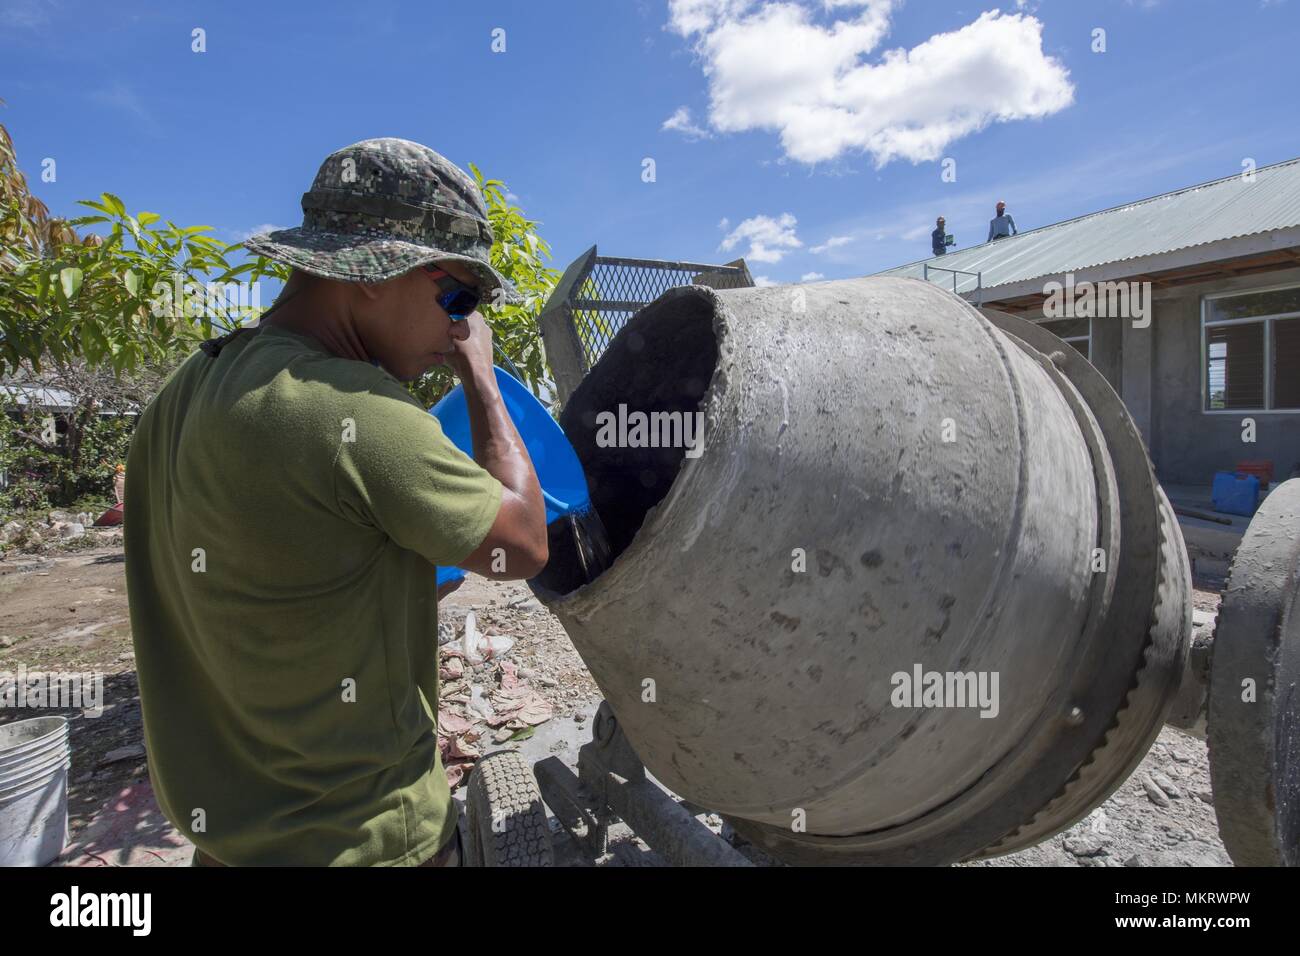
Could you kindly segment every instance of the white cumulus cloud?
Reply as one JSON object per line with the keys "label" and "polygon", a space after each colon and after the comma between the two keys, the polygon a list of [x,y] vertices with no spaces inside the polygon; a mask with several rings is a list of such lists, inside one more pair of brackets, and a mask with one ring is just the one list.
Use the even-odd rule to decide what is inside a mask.
{"label": "white cumulus cloud", "polygon": [[695,124],[692,120],[690,111],[687,107],[681,106],[660,126],[662,130],[679,132],[691,139],[702,139],[710,136],[709,131]]}
{"label": "white cumulus cloud", "polygon": [[813,271],[803,274],[800,279],[801,282],[811,282],[821,280],[826,277],[821,273]]}
{"label": "white cumulus cloud", "polygon": [[949,144],[992,123],[1046,117],[1069,106],[1074,96],[1066,67],[1042,50],[1042,23],[1031,15],[990,10],[959,30],[936,34],[910,49],[877,50],[888,35],[896,0],[669,0],[669,27],[693,43],[709,86],[709,124],[717,131],[771,130],[778,133],[787,157],[810,164],[854,152],[870,153],[877,167],[899,158],[916,162],[937,160]]}
{"label": "white cumulus cloud", "polygon": [[817,254],[821,254],[831,249],[847,244],[852,241],[852,236],[832,236],[826,242],[810,248],[810,252]]}
{"label": "white cumulus cloud", "polygon": [[789,250],[803,246],[796,234],[797,219],[791,213],[784,213],[775,219],[765,215],[757,215],[744,220],[723,239],[719,248],[723,251],[730,251],[742,242],[748,242],[748,251],[741,253],[747,261],[773,263],[779,262]]}

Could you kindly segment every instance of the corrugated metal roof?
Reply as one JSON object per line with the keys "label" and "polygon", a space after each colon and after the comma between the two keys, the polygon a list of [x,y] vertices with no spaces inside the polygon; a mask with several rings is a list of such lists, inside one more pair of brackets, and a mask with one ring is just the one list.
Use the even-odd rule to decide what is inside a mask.
{"label": "corrugated metal roof", "polygon": [[[1240,174],[1031,230],[1011,237],[893,268],[879,274],[923,277],[924,264],[981,274],[984,289],[1188,248],[1300,225],[1300,158],[1257,169],[1253,182],[1245,182]],[[973,291],[974,278],[958,277],[958,292]],[[950,286],[951,275],[931,273],[931,280]]]}
{"label": "corrugated metal roof", "polygon": [[4,391],[13,400],[20,405],[34,405],[40,407],[59,409],[70,409],[73,404],[73,397],[70,392],[62,389],[35,386],[0,384],[0,391]]}
{"label": "corrugated metal roof", "polygon": [[[54,411],[71,411],[76,405],[75,395],[66,390],[52,387],[14,383],[0,383],[0,391],[19,406],[29,406]],[[101,406],[98,414],[104,417],[108,417],[120,414],[133,417],[138,414],[136,407],[133,403],[126,411],[119,413],[115,409]]]}

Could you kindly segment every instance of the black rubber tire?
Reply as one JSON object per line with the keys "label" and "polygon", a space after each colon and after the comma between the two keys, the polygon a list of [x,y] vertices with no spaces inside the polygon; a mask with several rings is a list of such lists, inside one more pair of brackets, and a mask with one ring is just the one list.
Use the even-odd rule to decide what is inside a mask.
{"label": "black rubber tire", "polygon": [[498,751],[481,758],[473,769],[466,793],[468,839],[466,849],[467,865],[494,867],[548,867],[554,865],[551,838],[546,812],[535,777],[528,763],[516,751]]}

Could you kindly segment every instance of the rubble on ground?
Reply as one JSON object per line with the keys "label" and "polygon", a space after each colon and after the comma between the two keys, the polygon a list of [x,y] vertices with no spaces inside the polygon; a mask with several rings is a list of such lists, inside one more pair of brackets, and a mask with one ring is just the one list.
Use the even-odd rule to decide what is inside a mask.
{"label": "rubble on ground", "polygon": [[[106,674],[103,715],[68,710],[74,762],[69,772],[69,806],[72,841],[85,843],[87,827],[126,790],[147,786],[147,761],[141,754],[143,736],[124,590],[120,548],[0,561],[0,669],[98,670]],[[601,698],[596,686],[558,622],[522,584],[491,582],[473,576],[461,590],[439,604],[442,701],[440,712],[444,768],[458,767],[460,789],[479,755],[522,745],[515,737],[565,722],[568,741],[591,739],[588,724],[575,722]],[[1205,743],[1167,726],[1134,774],[1085,819],[1064,832],[1020,853],[971,864],[977,866],[1230,866],[1217,832]],[[464,622],[472,610],[479,634],[514,639],[507,653],[475,665],[447,648],[464,647]],[[621,823],[611,830],[611,853],[594,865],[648,865],[657,858]],[[592,865],[566,836],[557,835],[557,857],[570,865]],[[108,861],[124,862],[114,837],[94,838],[88,844]],[[551,708],[552,717],[530,725],[523,703],[535,696]],[[506,718],[494,727],[467,708],[475,687],[495,718]],[[1200,589],[1193,594],[1196,609],[1213,615],[1220,596]],[[776,864],[753,845],[739,844],[741,853],[764,865]],[[705,825],[727,838],[730,828],[718,814],[708,814]],[[1144,783],[1148,780],[1167,799],[1168,807],[1153,802]],[[152,806],[147,820],[172,833]],[[146,856],[162,845],[150,834]],[[144,811],[130,818],[135,829]],[[621,841],[634,845],[619,851]],[[64,608],[56,617],[50,607]]]}
{"label": "rubble on ground", "polygon": [[470,608],[447,605],[439,608],[440,680],[438,723],[439,748],[448,781],[453,790],[465,782],[475,762],[489,750],[530,737],[534,728],[558,716],[572,718],[583,705],[597,697],[595,685],[558,623],[522,585],[496,585],[496,592],[505,594]]}
{"label": "rubble on ground", "polygon": [[15,518],[0,525],[0,557],[7,553],[21,553],[36,554],[73,548],[77,549],[121,545],[123,536],[121,527],[95,527],[96,514],[85,511],[76,513],[55,509],[41,516]]}

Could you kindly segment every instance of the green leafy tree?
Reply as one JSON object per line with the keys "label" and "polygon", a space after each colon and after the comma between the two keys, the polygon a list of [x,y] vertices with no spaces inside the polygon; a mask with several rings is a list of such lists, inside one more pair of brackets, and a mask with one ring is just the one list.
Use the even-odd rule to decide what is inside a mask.
{"label": "green leafy tree", "polygon": [[[217,328],[224,331],[256,315],[252,293],[239,294],[264,276],[284,277],[288,269],[260,258],[233,265],[228,257],[244,248],[238,244],[225,244],[212,237],[208,226],[182,227],[150,211],[131,215],[120,198],[106,191],[96,200],[80,201],[95,213],[70,221],[50,216],[47,207],[30,193],[8,131],[0,126],[0,315],[0,375],[16,371],[24,362],[39,370],[43,363],[84,359],[92,365],[105,364],[117,373],[166,358],[171,351],[190,349]],[[107,226],[107,236],[77,233],[78,226]]]}
{"label": "green leafy tree", "polygon": [[133,420],[128,415],[87,415],[81,407],[74,410],[75,432],[70,421],[65,432],[47,440],[43,433],[48,417],[38,410],[19,406],[6,392],[0,392],[0,474],[6,479],[0,486],[0,524],[17,516],[39,521],[51,507],[99,510],[111,503],[115,464],[125,461]]}
{"label": "green leafy tree", "polygon": [[[288,279],[289,268],[261,257],[248,258],[241,243],[225,244],[213,237],[209,226],[181,226],[150,211],[131,214],[119,196],[105,192],[96,200],[81,200],[92,214],[68,221],[56,219],[29,193],[7,133],[0,127],[0,237],[0,376],[28,365],[39,372],[43,364],[70,365],[81,359],[91,366],[108,365],[116,375],[192,351],[200,341],[256,319],[261,310],[250,293],[254,284],[265,278]],[[496,240],[491,251],[492,264],[520,290],[525,301],[516,305],[484,303],[482,311],[502,352],[535,394],[542,395],[549,377],[537,318],[559,275],[545,264],[551,251],[537,231],[537,224],[507,200],[504,182],[487,178],[471,163],[472,174],[484,196]],[[412,387],[420,400],[435,401],[455,383],[449,369],[437,368]],[[107,235],[79,235],[77,228],[99,226]]]}
{"label": "green leafy tree", "polygon": [[118,197],[106,192],[97,200],[80,201],[97,213],[69,221],[70,227],[106,224],[109,233],[99,241],[58,243],[35,253],[18,246],[0,294],[0,371],[15,371],[25,360],[39,370],[43,362],[65,362],[80,356],[93,365],[106,364],[116,373],[166,359],[171,352],[192,350],[198,342],[244,323],[257,316],[255,283],[266,276],[283,277],[288,270],[261,257],[233,265],[228,257],[243,249],[239,244],[224,244],[208,234],[210,226],[182,227],[149,211],[131,215]]}

